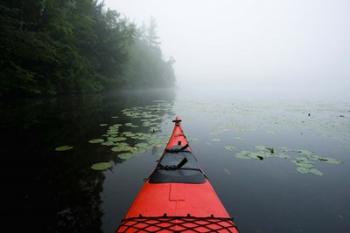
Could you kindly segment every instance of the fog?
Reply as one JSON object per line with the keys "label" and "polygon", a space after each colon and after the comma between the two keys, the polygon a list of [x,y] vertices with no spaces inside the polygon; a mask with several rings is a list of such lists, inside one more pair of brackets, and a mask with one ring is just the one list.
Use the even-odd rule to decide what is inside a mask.
{"label": "fog", "polygon": [[158,33],[161,39],[161,45],[165,58],[172,56],[176,59],[175,68],[178,86],[192,85],[199,86],[224,86],[246,88],[259,88],[288,89],[292,88],[305,89],[332,90],[338,93],[346,93],[346,88],[350,86],[350,1],[346,0],[247,0],[175,0],[105,0],[107,7],[114,9],[131,20],[140,25],[154,17],[158,25]]}

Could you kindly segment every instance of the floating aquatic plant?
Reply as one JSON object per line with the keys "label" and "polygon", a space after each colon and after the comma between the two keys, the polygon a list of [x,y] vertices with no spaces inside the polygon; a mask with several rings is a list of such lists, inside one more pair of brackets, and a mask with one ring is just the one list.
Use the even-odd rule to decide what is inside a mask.
{"label": "floating aquatic plant", "polygon": [[125,123],[124,125],[128,127],[137,128],[138,126],[131,123]]}
{"label": "floating aquatic plant", "polygon": [[161,130],[157,127],[152,127],[148,130],[153,133],[160,131]]}
{"label": "floating aquatic plant", "polygon": [[120,153],[122,154],[118,154],[118,156],[120,159],[127,160],[133,157],[133,154],[131,153]]}
{"label": "floating aquatic plant", "polygon": [[111,162],[98,162],[100,163],[96,163],[91,166],[91,169],[99,171],[103,171],[108,169],[112,167],[113,166]]}
{"label": "floating aquatic plant", "polygon": [[[263,160],[269,158],[279,158],[288,159],[296,165],[296,169],[299,173],[304,174],[310,174],[320,176],[324,174],[314,166],[316,162],[322,162],[330,164],[339,164],[342,162],[333,158],[320,156],[310,151],[302,149],[296,150],[291,150],[285,147],[278,148],[278,150],[272,147],[262,146],[255,146],[256,151],[252,151],[244,150],[236,153],[236,157],[240,159],[252,159]],[[226,146],[225,149],[230,150],[230,147]],[[289,152],[291,154],[285,154]]]}
{"label": "floating aquatic plant", "polygon": [[108,124],[100,124],[101,128],[102,127],[108,126]]}
{"label": "floating aquatic plant", "polygon": [[140,148],[148,148],[149,146],[149,144],[145,143],[139,143],[135,144],[135,147]]}
{"label": "floating aquatic plant", "polygon": [[113,142],[119,142],[127,140],[127,138],[125,137],[108,137],[107,140]]}
{"label": "floating aquatic plant", "polygon": [[101,145],[108,146],[113,146],[118,145],[114,142],[110,141],[106,141],[106,142],[101,143]]}
{"label": "floating aquatic plant", "polygon": [[55,151],[61,152],[71,150],[75,147],[67,145],[66,145],[62,146],[60,146],[55,148]]}
{"label": "floating aquatic plant", "polygon": [[[150,149],[155,145],[163,144],[167,142],[168,138],[163,135],[160,135],[160,130],[159,126],[163,118],[161,115],[170,110],[172,106],[169,104],[162,101],[151,105],[131,107],[123,109],[121,113],[129,119],[134,119],[133,123],[129,122],[118,124],[109,125],[106,131],[103,135],[103,139],[93,139],[89,141],[92,143],[99,143],[104,146],[110,146],[111,151],[118,153],[118,157],[124,160],[131,158],[136,153],[142,153]],[[128,131],[121,131],[127,127],[131,129]],[[112,116],[112,118],[123,118],[118,116]],[[107,124],[99,124],[102,126],[107,126]]]}
{"label": "floating aquatic plant", "polygon": [[89,143],[95,144],[99,143],[103,143],[104,141],[104,139],[96,138],[98,139],[93,139],[89,140]]}

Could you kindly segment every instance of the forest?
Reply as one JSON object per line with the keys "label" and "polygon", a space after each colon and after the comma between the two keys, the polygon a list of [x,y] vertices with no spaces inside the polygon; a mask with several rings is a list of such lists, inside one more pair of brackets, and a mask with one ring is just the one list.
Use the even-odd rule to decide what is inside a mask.
{"label": "forest", "polygon": [[79,94],[101,92],[124,88],[170,87],[174,85],[175,77],[173,68],[174,58],[164,59],[156,29],[156,23],[153,18],[146,24],[138,26],[116,11],[106,8],[103,2],[95,0],[0,0],[0,96],[49,96],[65,94]]}

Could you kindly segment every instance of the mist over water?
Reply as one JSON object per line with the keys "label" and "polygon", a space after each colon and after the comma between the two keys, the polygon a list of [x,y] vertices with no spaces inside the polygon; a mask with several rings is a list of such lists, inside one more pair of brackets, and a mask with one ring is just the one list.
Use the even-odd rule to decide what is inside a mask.
{"label": "mist over water", "polygon": [[117,10],[138,24],[149,21],[150,17],[154,17],[157,22],[161,45],[165,57],[173,56],[176,60],[175,69],[177,76],[177,84],[181,87],[197,87],[236,88],[248,90],[263,89],[267,92],[274,91],[286,91],[297,94],[301,92],[329,96],[340,95],[348,100],[347,88],[350,84],[350,16],[348,12],[350,2],[343,0],[329,1],[325,0],[319,1],[314,0],[308,1],[295,0],[276,1],[272,0],[264,1],[252,0],[248,1],[180,0],[176,1],[164,0],[136,1],[137,0],[119,1],[106,0],[106,6]]}
{"label": "mist over water", "polygon": [[[243,233],[350,233],[350,225],[350,84],[350,0],[105,0],[106,6],[120,13],[137,24],[137,36],[132,38],[133,27],[122,22],[116,17],[109,18],[107,9],[99,7],[102,1],[93,1],[50,1],[6,1],[9,7],[0,2],[1,19],[12,19],[3,23],[2,39],[7,55],[3,61],[11,66],[0,79],[0,85],[15,91],[12,98],[0,102],[0,129],[3,136],[0,141],[5,187],[3,191],[5,204],[0,211],[12,229],[20,222],[27,231],[44,232],[93,232],[100,233],[115,232],[142,186],[156,166],[173,129],[173,119],[178,114],[182,119],[182,126],[194,153],[225,207]],[[39,6],[54,16],[41,30],[34,27],[37,21],[32,12],[38,12]],[[125,27],[131,38],[120,40],[118,27]],[[40,95],[44,98],[30,98],[17,96],[16,91]],[[175,60],[176,86],[172,85],[175,78],[173,74],[172,56]],[[22,10],[33,20],[23,23]],[[133,46],[122,52],[119,47],[132,42]],[[109,29],[100,34],[100,23]],[[50,39],[58,31],[67,33]],[[151,16],[157,21],[157,28],[151,23]],[[100,93],[88,92],[104,87]],[[81,52],[77,45],[87,45]],[[34,80],[31,71],[39,72]],[[74,39],[69,38],[76,33],[81,35]],[[123,68],[115,66],[128,61]],[[86,71],[75,74],[76,69]]]}

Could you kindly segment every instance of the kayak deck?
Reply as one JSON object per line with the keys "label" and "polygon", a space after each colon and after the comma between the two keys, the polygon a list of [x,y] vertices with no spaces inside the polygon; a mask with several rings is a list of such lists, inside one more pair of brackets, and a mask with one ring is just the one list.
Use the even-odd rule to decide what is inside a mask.
{"label": "kayak deck", "polygon": [[155,169],[143,186],[116,232],[223,232],[231,232],[238,233],[239,231],[221,202],[214,189],[205,175],[198,165],[197,160],[192,153],[187,140],[180,125],[181,120],[176,117],[175,123],[175,127],[164,152]]}

